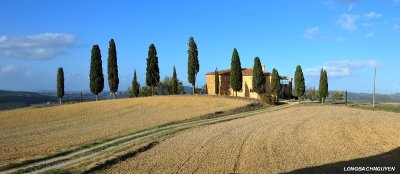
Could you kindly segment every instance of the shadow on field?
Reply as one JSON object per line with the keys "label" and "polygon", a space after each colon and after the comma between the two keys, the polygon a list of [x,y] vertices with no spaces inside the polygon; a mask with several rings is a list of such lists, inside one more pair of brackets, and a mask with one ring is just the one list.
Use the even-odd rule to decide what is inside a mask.
{"label": "shadow on field", "polygon": [[344,171],[344,168],[351,167],[395,167],[395,171],[391,172],[385,171],[387,172],[379,172],[375,171],[365,172],[356,172],[359,173],[400,173],[400,147],[395,149],[388,152],[368,157],[333,163],[318,166],[299,169],[287,173],[290,174],[305,174],[324,173],[328,174],[345,173],[354,173],[354,171]]}

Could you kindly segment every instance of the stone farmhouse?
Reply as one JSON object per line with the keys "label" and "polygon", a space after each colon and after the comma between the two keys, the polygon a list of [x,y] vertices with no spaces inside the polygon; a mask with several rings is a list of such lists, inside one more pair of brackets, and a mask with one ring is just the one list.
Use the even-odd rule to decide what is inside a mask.
{"label": "stone farmhouse", "polygon": [[[237,92],[237,96],[243,97],[254,98],[259,98],[258,94],[253,91],[252,79],[253,75],[253,69],[247,68],[242,68],[243,81],[242,86],[242,90]],[[226,69],[228,70],[223,70],[218,72],[220,77],[219,95],[234,96],[235,94],[230,86],[230,69]],[[292,78],[285,76],[280,76],[281,80],[281,87],[280,98],[286,98],[288,99],[292,97]],[[208,95],[215,95],[215,72],[208,72],[206,76],[207,91]],[[270,87],[272,76],[271,72],[266,72],[264,64],[263,69],[266,80],[266,91],[270,93]]]}

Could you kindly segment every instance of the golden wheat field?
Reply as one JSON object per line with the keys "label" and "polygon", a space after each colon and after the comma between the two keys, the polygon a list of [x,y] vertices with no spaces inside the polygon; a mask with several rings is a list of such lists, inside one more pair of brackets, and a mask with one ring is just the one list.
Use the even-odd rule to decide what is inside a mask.
{"label": "golden wheat field", "polygon": [[345,167],[365,166],[380,167],[386,166],[391,167],[395,166],[398,171],[400,163],[400,114],[380,111],[371,111],[335,106],[296,106],[286,109],[270,112],[222,123],[215,124],[184,131],[171,138],[165,140],[151,149],[125,161],[119,163],[104,171],[104,173],[325,173],[342,173]]}
{"label": "golden wheat field", "polygon": [[231,109],[248,104],[248,101],[241,100],[202,96],[160,96],[143,98],[110,100],[97,102],[90,102],[79,104],[74,104],[45,108],[30,108],[5,111],[0,111],[0,165],[32,158],[38,155],[42,155],[109,137],[120,135],[163,124],[175,121],[183,120],[218,111]]}

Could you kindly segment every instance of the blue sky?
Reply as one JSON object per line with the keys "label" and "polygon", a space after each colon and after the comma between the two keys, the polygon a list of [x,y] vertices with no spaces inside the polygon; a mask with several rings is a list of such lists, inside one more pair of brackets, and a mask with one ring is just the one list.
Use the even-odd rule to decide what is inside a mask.
{"label": "blue sky", "polygon": [[[328,71],[330,90],[348,90],[354,92],[372,92],[373,67],[377,67],[377,92],[382,93],[395,93],[400,91],[400,6],[399,0],[366,1],[360,0],[244,1],[212,0],[196,1],[108,1],[104,0],[94,1],[57,1],[39,0],[26,1],[18,0],[1,1],[0,10],[0,20],[2,24],[0,28],[0,89],[33,91],[42,90],[55,90],[57,68],[63,66],[65,74],[65,86],[67,91],[89,90],[89,82],[90,53],[93,44],[99,44],[102,52],[103,71],[106,76],[107,51],[109,39],[114,38],[117,47],[120,82],[119,90],[126,90],[131,83],[134,69],[136,69],[142,86],[145,81],[145,70],[148,47],[153,42],[158,52],[161,77],[172,74],[172,67],[176,66],[178,76],[187,86],[187,43],[190,36],[194,37],[199,49],[200,70],[196,84],[200,86],[205,85],[205,73],[219,69],[229,69],[233,48],[237,48],[241,58],[242,67],[252,67],[254,57],[259,56],[269,71],[276,67],[281,75],[293,76],[296,65],[300,64],[305,74],[307,87],[318,86],[320,68],[325,67]],[[105,91],[109,89],[105,80]]]}

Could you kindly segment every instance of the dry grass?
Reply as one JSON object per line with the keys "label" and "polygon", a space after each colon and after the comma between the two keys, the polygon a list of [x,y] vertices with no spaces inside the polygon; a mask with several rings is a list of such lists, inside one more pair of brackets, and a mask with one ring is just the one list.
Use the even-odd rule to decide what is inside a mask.
{"label": "dry grass", "polygon": [[113,100],[98,102],[90,102],[79,104],[74,104],[47,108],[27,109],[20,109],[0,112],[0,165],[32,158],[32,157],[49,153],[106,138],[120,135],[163,124],[187,119],[222,110],[227,110],[248,104],[248,101],[204,96],[161,96],[155,97]]}
{"label": "dry grass", "polygon": [[[382,158],[378,157],[374,159],[369,156],[383,154],[400,146],[400,115],[396,113],[377,111],[372,111],[336,106],[296,106],[288,109],[265,113],[254,116],[222,123],[196,128],[179,133],[173,137],[162,142],[154,148],[128,160],[117,164],[108,169],[104,173],[276,173],[289,172],[308,167],[318,166],[345,161],[338,165],[355,165],[350,160],[365,158],[360,162],[377,161],[384,161],[383,166],[390,166],[400,162],[400,153],[386,155]],[[320,173],[329,172],[332,168],[319,167],[320,171],[310,170],[303,173]],[[343,166],[336,167],[338,173],[343,172]],[[360,165],[367,165],[367,163],[356,163]],[[381,166],[375,162],[375,166]]]}

